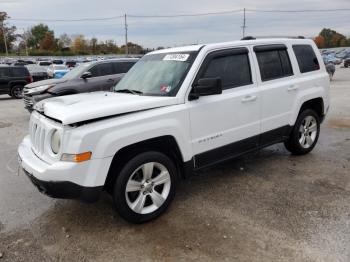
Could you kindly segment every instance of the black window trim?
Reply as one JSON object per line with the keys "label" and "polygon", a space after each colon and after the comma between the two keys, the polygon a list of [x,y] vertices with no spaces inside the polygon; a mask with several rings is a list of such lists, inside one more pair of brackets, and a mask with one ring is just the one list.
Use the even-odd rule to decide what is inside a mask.
{"label": "black window trim", "polygon": [[270,45],[258,45],[253,47],[254,52],[264,52],[269,51],[282,50],[286,50],[288,49],[286,45],[282,44],[272,44]]}
{"label": "black window trim", "polygon": [[[273,44],[269,45],[262,45],[254,46],[253,49],[256,54],[255,55],[257,60],[257,64],[259,69],[259,73],[261,81],[264,82],[276,80],[283,78],[294,76],[294,70],[291,61],[290,55],[288,51],[288,47],[286,45],[282,44]],[[257,53],[269,52],[270,51],[278,51],[279,60],[280,62],[283,75],[282,76],[269,78],[263,79],[261,74],[260,65],[258,60]],[[284,74],[284,67],[282,66],[282,62],[281,55],[279,51],[286,51],[289,63],[289,65],[292,71],[291,74]]]}
{"label": "black window trim", "polygon": [[212,51],[206,55],[200,67],[192,84],[192,88],[196,86],[198,81],[203,75],[204,73],[207,69],[210,63],[213,59],[232,55],[247,54],[248,60],[249,69],[250,77],[250,83],[248,83],[244,85],[238,84],[240,85],[232,85],[228,88],[223,88],[223,91],[243,86],[248,86],[254,84],[251,64],[249,56],[249,49],[246,47],[231,47],[233,48],[229,48],[218,50]]}

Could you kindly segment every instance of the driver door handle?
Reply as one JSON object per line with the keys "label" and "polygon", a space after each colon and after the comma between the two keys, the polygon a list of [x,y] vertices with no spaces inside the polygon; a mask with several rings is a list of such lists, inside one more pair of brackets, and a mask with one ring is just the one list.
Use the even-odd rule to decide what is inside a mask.
{"label": "driver door handle", "polygon": [[241,101],[244,103],[247,102],[252,102],[256,100],[257,98],[257,96],[255,95],[248,95],[244,97],[243,97]]}
{"label": "driver door handle", "polygon": [[108,79],[107,82],[114,82],[114,79]]}

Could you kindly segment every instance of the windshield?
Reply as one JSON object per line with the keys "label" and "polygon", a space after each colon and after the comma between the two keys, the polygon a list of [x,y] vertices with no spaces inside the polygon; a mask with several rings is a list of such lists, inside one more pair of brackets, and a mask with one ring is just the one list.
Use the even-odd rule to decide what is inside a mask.
{"label": "windshield", "polygon": [[130,70],[114,88],[115,92],[121,92],[127,90],[131,90],[135,93],[146,95],[165,96],[175,96],[179,89],[197,54],[197,52],[185,52],[183,53],[167,53],[146,55],[133,66]]}
{"label": "windshield", "polygon": [[63,76],[63,79],[69,79],[67,80],[75,79],[81,76],[81,74],[85,72],[87,67],[90,66],[90,63],[86,63],[88,64],[82,64],[74,68],[67,73]]}

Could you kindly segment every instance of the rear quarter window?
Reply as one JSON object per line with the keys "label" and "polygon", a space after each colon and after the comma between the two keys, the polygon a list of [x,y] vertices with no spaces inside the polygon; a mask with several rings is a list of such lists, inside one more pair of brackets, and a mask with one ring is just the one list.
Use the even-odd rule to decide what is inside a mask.
{"label": "rear quarter window", "polygon": [[296,56],[299,67],[301,73],[305,73],[319,70],[320,69],[319,62],[313,49],[312,46],[308,45],[293,45],[293,50]]}

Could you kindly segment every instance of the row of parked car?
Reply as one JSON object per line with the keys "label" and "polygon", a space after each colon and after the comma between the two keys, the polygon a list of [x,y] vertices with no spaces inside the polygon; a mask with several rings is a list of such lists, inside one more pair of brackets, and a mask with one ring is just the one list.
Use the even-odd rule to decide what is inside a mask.
{"label": "row of parked car", "polygon": [[[56,78],[48,79],[40,69],[41,65],[31,64],[25,66],[21,65],[0,65],[0,94],[8,94],[14,98],[24,98],[25,107],[31,112],[35,103],[44,99],[55,96],[65,95],[96,91],[108,90],[119,81],[122,77],[138,60],[137,58],[121,58],[117,59],[112,59],[88,62],[81,64],[66,72],[61,78]],[[57,69],[56,74],[60,66],[65,67],[64,65],[51,64],[52,68]],[[51,69],[49,66],[48,73]],[[40,81],[33,81],[35,80],[42,80]]]}
{"label": "row of parked car", "polygon": [[350,48],[343,48],[345,49],[336,50],[338,51],[334,50],[327,49],[321,50],[322,57],[324,62],[326,66],[327,71],[330,77],[330,79],[332,79],[336,69],[335,65],[339,65],[343,63],[343,66],[347,68],[348,67],[350,66]]}

